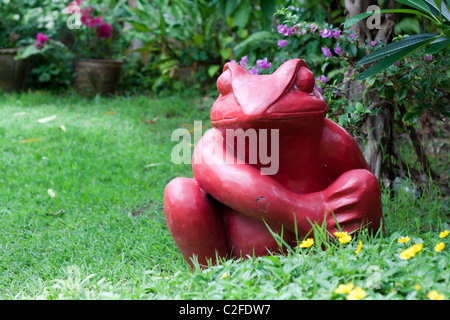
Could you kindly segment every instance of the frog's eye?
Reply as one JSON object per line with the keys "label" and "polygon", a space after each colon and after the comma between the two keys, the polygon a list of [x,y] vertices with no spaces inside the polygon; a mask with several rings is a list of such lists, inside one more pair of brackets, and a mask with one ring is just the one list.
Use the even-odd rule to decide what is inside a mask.
{"label": "frog's eye", "polygon": [[300,67],[297,73],[295,83],[294,85],[300,90],[309,93],[313,91],[315,85],[315,81],[313,73],[307,68],[302,66],[303,67]]}
{"label": "frog's eye", "polygon": [[219,93],[225,96],[226,95],[232,91],[231,74],[231,72],[228,68],[227,70],[223,72],[221,76],[220,75],[217,81],[217,86]]}

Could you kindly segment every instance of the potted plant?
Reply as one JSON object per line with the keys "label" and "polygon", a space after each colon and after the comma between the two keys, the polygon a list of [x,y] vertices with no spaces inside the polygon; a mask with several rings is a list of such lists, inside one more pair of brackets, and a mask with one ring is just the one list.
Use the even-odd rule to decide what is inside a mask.
{"label": "potted plant", "polygon": [[23,40],[22,35],[24,26],[21,23],[21,17],[19,9],[15,3],[7,3],[4,1],[0,1],[0,75],[0,89],[4,91],[20,90],[24,88],[28,73],[29,67],[28,60],[24,60],[16,61],[15,57],[20,49]]}
{"label": "potted plant", "polygon": [[119,19],[122,12],[120,0],[113,9],[108,9],[100,4],[79,0],[77,0],[68,6],[67,13],[72,15],[77,14],[79,19],[70,24],[68,20],[68,26],[72,31],[73,36],[69,44],[76,57],[74,61],[75,84],[78,91],[83,94],[108,94],[116,91],[121,74],[122,66],[124,61],[122,55],[127,44],[121,33],[123,22]]}

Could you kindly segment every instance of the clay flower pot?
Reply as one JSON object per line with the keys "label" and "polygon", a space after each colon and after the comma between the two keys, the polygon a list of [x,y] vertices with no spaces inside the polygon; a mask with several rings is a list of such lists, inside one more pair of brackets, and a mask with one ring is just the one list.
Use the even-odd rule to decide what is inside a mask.
{"label": "clay flower pot", "polygon": [[77,89],[80,93],[89,95],[94,94],[113,94],[116,90],[120,79],[123,61],[121,60],[95,59],[77,59],[74,64],[75,78],[75,84]]}
{"label": "clay flower pot", "polygon": [[4,91],[10,91],[23,90],[28,76],[29,68],[29,63],[28,59],[16,60],[14,59],[16,55],[20,49],[18,47],[13,49],[0,49],[0,89]]}

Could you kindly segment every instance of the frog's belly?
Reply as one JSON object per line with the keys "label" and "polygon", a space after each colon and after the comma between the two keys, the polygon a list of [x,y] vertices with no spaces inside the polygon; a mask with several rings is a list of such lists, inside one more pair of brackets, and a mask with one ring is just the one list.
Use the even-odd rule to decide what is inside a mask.
{"label": "frog's belly", "polygon": [[274,181],[275,180],[283,186],[293,192],[300,194],[306,194],[321,191],[327,188],[335,179],[335,177],[328,176],[325,170],[310,170],[307,172],[295,172],[286,173],[280,172],[273,176]]}

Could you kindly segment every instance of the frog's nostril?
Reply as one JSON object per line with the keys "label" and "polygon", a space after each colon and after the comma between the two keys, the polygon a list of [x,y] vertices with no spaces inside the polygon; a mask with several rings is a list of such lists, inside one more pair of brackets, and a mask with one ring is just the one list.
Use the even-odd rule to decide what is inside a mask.
{"label": "frog's nostril", "polygon": [[294,88],[297,88],[302,91],[309,93],[313,91],[315,85],[315,81],[313,73],[307,68],[302,66],[303,67],[300,67],[297,73],[294,85]]}
{"label": "frog's nostril", "polygon": [[217,82],[217,86],[218,90],[222,95],[226,95],[231,92],[232,87],[231,78],[231,72],[228,68],[227,70],[223,72],[221,76],[218,78]]}

